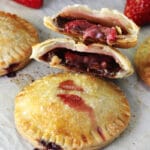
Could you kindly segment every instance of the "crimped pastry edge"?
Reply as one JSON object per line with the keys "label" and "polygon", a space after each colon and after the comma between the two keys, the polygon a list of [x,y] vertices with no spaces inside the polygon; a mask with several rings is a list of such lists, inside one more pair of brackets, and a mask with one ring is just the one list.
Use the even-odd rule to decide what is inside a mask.
{"label": "crimped pastry edge", "polygon": [[[63,149],[64,150],[95,150],[100,149],[104,147],[109,144],[121,134],[127,127],[129,123],[130,119],[130,107],[128,102],[122,90],[116,85],[113,82],[104,80],[103,79],[97,79],[102,81],[100,82],[105,82],[112,88],[116,91],[120,93],[120,96],[122,96],[122,100],[124,104],[122,105],[125,107],[126,111],[124,109],[124,113],[125,112],[123,116],[125,120],[124,120],[123,124],[124,123],[123,127],[119,125],[121,124],[119,122],[118,126],[120,131],[119,132],[115,132],[115,137],[114,134],[112,139],[112,136],[108,136],[105,138],[107,138],[105,142],[103,143],[101,143],[96,146],[91,145],[91,147],[87,147],[83,148],[79,146],[79,148],[76,144],[76,147],[65,147],[60,144],[62,143],[57,143],[57,141],[48,141],[51,142],[56,142],[56,144],[60,145]],[[56,76],[60,76],[60,77],[64,75],[66,76],[75,75],[83,75],[83,77],[86,74],[72,73],[56,73],[58,74],[54,74],[48,75],[37,80],[32,83],[24,88],[16,97],[15,104],[17,101],[17,97],[22,96],[24,94],[24,90],[29,87],[29,88],[32,87],[32,89],[34,84],[42,81],[44,83],[43,81],[47,78]],[[28,135],[22,130],[20,126],[19,127],[15,118],[15,120],[16,128],[21,135],[33,145],[37,148],[41,148],[39,149],[45,148],[39,144],[37,139],[34,139]],[[90,75],[86,75],[87,76],[92,79],[97,78]],[[114,128],[114,123],[111,128]],[[30,130],[30,128],[26,129],[29,130]],[[15,112],[14,110],[14,114],[15,116]],[[127,110],[128,112],[128,113],[126,112]]]}
{"label": "crimped pastry edge", "polygon": [[[24,53],[22,50],[22,53],[24,54],[20,55],[20,60],[16,59],[13,58],[10,62],[8,62],[4,61],[0,62],[0,76],[2,76],[8,74],[8,73],[16,71],[21,69],[25,67],[30,61],[30,56],[32,52],[32,44],[30,48],[28,48]],[[39,42],[39,38],[38,33],[34,26],[29,22],[21,17],[20,17],[16,14],[8,13],[10,12],[0,11],[0,17],[4,17],[7,18],[7,17],[15,20],[19,22],[20,22],[21,25],[28,30],[28,34],[29,32],[35,40],[34,44],[33,45]],[[18,64],[16,66],[11,69],[10,69],[12,71],[9,71],[9,70],[8,68],[12,65],[14,64]]]}

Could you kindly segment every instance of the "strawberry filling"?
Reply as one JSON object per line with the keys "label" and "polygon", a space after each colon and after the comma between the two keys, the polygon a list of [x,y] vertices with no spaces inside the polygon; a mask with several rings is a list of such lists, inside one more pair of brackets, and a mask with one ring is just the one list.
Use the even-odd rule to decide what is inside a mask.
{"label": "strawberry filling", "polygon": [[83,38],[84,42],[84,43],[88,44],[96,42],[106,43],[110,45],[113,45],[117,39],[118,32],[114,26],[115,25],[110,26],[99,23],[92,22],[84,19],[70,18],[58,16],[54,21],[61,31],[71,35],[77,37],[79,36]]}
{"label": "strawberry filling", "polygon": [[87,42],[89,41],[93,42],[98,41],[96,42],[101,41],[99,42],[105,43],[105,42],[109,44],[114,43],[116,41],[117,33],[116,29],[113,27],[105,27],[99,24],[94,24],[89,22],[85,20],[72,20],[74,21],[70,21],[66,23],[64,27],[64,31],[68,34],[72,34],[77,35],[79,34],[82,35],[83,39],[86,43],[87,40]]}
{"label": "strawberry filling", "polygon": [[69,69],[79,72],[87,73],[87,72],[95,75],[98,76],[112,77],[116,75],[117,72],[121,70],[121,68],[120,66],[115,60],[112,56],[101,54],[86,53],[78,52],[73,51],[68,49],[62,48],[57,48],[53,50],[52,50],[44,55],[40,59],[46,62],[51,62],[53,56],[57,56],[61,61],[60,63],[65,66]]}

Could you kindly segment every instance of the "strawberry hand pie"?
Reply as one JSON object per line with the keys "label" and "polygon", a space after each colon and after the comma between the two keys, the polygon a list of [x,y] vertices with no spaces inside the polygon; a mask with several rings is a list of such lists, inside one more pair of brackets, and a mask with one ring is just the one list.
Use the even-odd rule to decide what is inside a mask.
{"label": "strawberry hand pie", "polygon": [[42,149],[46,150],[50,149],[57,150],[82,150],[89,149],[87,150],[99,149],[105,146],[111,142],[123,132],[127,126],[129,122],[130,116],[130,110],[129,105],[124,95],[118,87],[112,83],[104,81],[100,79],[91,76],[80,74],[64,73],[59,74],[50,75],[36,81],[26,87],[17,95],[15,103],[15,120],[16,126],[20,134],[36,147],[36,149]]}

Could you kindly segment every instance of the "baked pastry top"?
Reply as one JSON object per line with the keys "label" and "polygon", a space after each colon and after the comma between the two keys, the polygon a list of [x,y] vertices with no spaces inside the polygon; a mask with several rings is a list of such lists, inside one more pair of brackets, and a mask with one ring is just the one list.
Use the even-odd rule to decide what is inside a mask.
{"label": "baked pastry top", "polygon": [[15,120],[16,126],[21,135],[29,141],[36,147],[40,149],[44,148],[46,149],[71,150],[91,150],[98,149],[104,146],[120,135],[120,134],[127,126],[129,122],[130,116],[130,110],[129,105],[124,95],[118,87],[112,83],[87,75],[81,74],[63,73],[54,75],[50,75],[36,81],[24,88],[17,96],[15,102]]}
{"label": "baked pastry top", "polygon": [[29,62],[29,58],[31,54],[32,49],[31,46],[39,42],[38,34],[35,28],[27,21],[17,16],[17,15],[4,12],[0,11],[0,75],[4,75],[22,68],[23,67]]}
{"label": "baked pastry top", "polygon": [[142,80],[148,85],[150,86],[150,37],[148,37],[139,47],[136,52],[135,57],[135,62],[137,71]]}

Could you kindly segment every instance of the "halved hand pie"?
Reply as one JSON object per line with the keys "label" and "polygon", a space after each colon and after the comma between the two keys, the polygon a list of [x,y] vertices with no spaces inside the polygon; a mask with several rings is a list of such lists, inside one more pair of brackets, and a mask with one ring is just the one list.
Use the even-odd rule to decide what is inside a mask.
{"label": "halved hand pie", "polygon": [[132,74],[133,73],[133,69],[128,59],[122,54],[117,50],[108,46],[101,44],[92,44],[88,45],[88,46],[82,43],[75,43],[73,40],[69,39],[63,39],[59,38],[61,39],[51,39],[39,44],[33,46],[33,51],[31,57],[39,61],[43,61],[49,63],[52,67],[56,67],[60,68],[67,69],[79,72],[88,73],[101,77],[114,78],[120,78],[128,76]]}
{"label": "halved hand pie", "polygon": [[99,149],[109,143],[121,134],[128,125],[130,117],[130,109],[127,101],[124,95],[119,88],[115,85],[111,83],[88,75],[78,74],[65,73],[61,74],[50,75],[34,82],[26,87],[17,95],[15,103],[15,120],[16,126],[21,135],[29,141],[36,147],[40,149],[70,150],[93,150]]}
{"label": "halved hand pie", "polygon": [[29,58],[31,54],[33,45],[39,42],[38,35],[38,34],[35,28],[27,21],[13,14],[7,13],[0,11],[0,76],[3,75],[13,72],[22,68],[29,62]]}
{"label": "halved hand pie", "polygon": [[112,10],[105,8],[101,9],[100,11],[96,10],[92,10],[86,6],[80,5],[74,5],[72,6],[68,6],[66,7],[55,16],[53,17],[45,17],[44,20],[44,24],[49,28],[52,30],[68,35],[81,41],[87,44],[94,43],[101,43],[105,44],[122,48],[127,48],[135,46],[137,41],[137,37],[139,29],[136,24],[121,13],[116,10]]}
{"label": "halved hand pie", "polygon": [[136,52],[135,59],[136,68],[139,75],[146,84],[150,86],[150,37],[148,37],[139,47]]}

